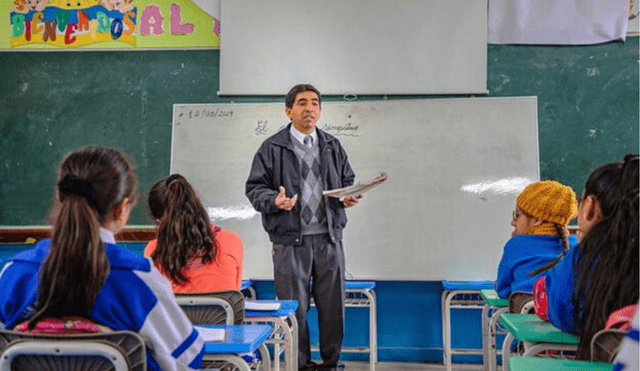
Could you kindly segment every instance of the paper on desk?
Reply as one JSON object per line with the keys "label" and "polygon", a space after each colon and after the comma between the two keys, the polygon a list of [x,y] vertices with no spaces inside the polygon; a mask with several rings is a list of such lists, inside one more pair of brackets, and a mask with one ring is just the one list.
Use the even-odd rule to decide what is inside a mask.
{"label": "paper on desk", "polygon": [[224,329],[198,326],[194,326],[202,337],[205,342],[219,342],[224,341],[226,333]]}
{"label": "paper on desk", "polygon": [[348,187],[325,191],[322,192],[323,196],[327,196],[331,197],[342,198],[346,196],[355,195],[360,195],[370,190],[386,180],[387,178],[387,174],[383,172],[379,175],[367,181],[362,181],[358,183]]}
{"label": "paper on desk", "polygon": [[281,308],[281,303],[273,302],[265,302],[250,300],[245,300],[245,310],[250,311],[275,311]]}

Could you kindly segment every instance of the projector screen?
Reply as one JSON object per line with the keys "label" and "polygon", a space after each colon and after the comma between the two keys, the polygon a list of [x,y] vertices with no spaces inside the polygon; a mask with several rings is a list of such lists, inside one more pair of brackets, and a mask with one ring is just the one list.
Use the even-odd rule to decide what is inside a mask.
{"label": "projector screen", "polygon": [[486,94],[487,38],[487,0],[405,0],[383,1],[357,0],[342,1],[326,0],[221,0],[220,95],[284,95],[296,83],[312,83],[324,94],[341,95],[350,94]]}

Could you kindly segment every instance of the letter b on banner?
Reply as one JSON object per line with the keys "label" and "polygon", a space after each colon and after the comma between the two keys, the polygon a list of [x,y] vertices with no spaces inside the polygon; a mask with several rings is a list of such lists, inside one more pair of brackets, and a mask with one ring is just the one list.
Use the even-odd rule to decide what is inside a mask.
{"label": "letter b on banner", "polygon": [[17,37],[21,35],[25,32],[25,16],[21,14],[15,14],[11,17],[12,33],[13,37]]}

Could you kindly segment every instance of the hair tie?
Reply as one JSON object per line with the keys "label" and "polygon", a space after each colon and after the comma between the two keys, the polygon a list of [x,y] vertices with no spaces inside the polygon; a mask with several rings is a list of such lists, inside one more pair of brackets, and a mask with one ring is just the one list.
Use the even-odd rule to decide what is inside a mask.
{"label": "hair tie", "polygon": [[69,174],[64,177],[57,185],[59,190],[63,194],[68,195],[73,194],[78,195],[83,197],[92,205],[96,207],[94,196],[94,188],[91,183],[87,180],[78,176]]}

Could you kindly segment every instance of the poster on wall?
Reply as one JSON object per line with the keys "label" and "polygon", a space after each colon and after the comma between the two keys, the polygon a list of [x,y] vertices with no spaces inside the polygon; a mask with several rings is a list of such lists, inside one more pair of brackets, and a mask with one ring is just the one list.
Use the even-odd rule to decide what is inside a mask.
{"label": "poster on wall", "polygon": [[196,49],[200,48],[217,49],[220,44],[220,23],[216,5],[207,0],[207,7],[199,6],[205,3],[201,0],[109,0],[1,0],[0,5],[0,51],[99,49]]}

